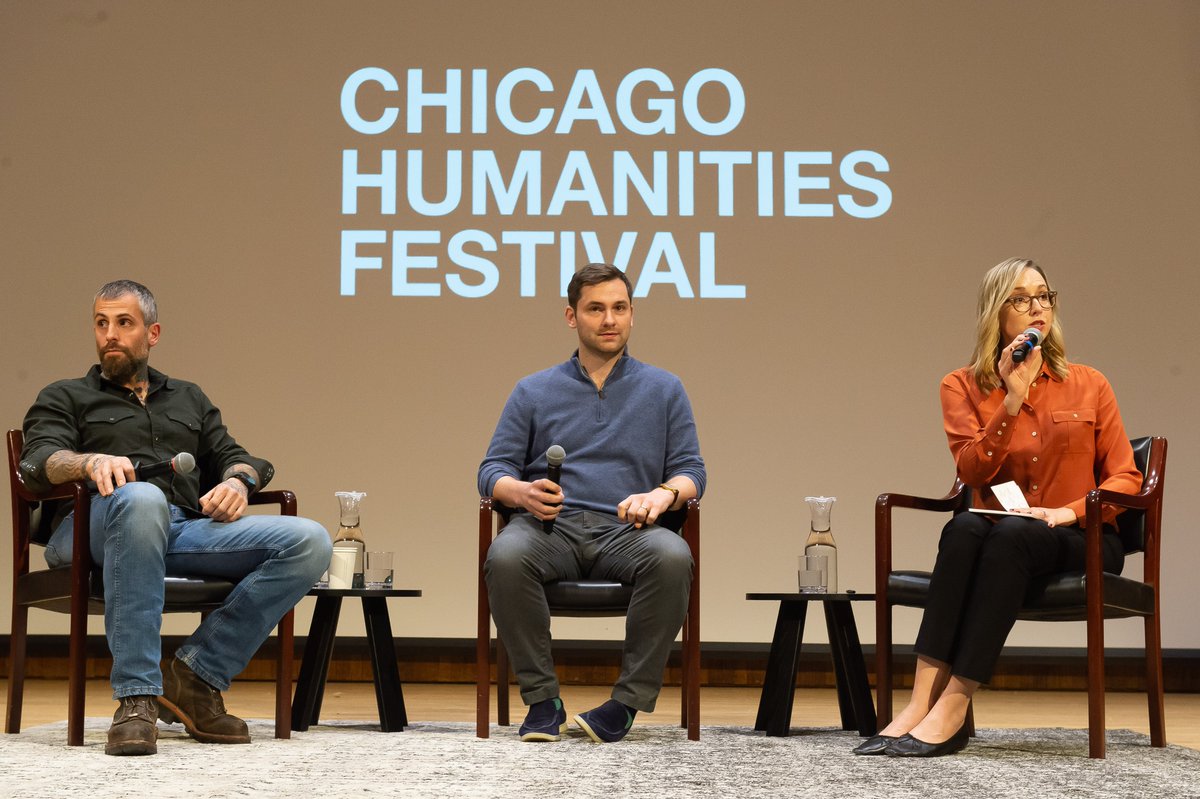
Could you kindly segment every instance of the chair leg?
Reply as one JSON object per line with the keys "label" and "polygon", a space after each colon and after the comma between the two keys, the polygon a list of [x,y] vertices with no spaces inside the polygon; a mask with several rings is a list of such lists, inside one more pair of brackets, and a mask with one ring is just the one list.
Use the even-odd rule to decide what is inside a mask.
{"label": "chair leg", "polygon": [[279,649],[277,661],[275,722],[275,739],[291,739],[291,715],[294,655],[294,610],[289,610],[279,621],[277,638]]}
{"label": "chair leg", "polygon": [[886,597],[877,597],[876,628],[876,711],[878,728],[883,729],[892,721],[893,702],[893,664],[892,641],[892,608],[887,603]]}
{"label": "chair leg", "polygon": [[84,592],[74,591],[71,601],[71,614],[69,648],[68,683],[68,746],[82,746],[85,706],[85,682],[87,619],[87,604],[88,598]]}
{"label": "chair leg", "polygon": [[968,705],[965,719],[965,723],[968,729],[968,735],[971,737],[976,737],[976,731],[973,700],[971,700]]}
{"label": "chair leg", "polygon": [[1147,694],[1149,710],[1149,724],[1152,746],[1162,747],[1166,745],[1165,726],[1164,691],[1162,669],[1161,635],[1159,618],[1156,614],[1145,618],[1145,651]]}
{"label": "chair leg", "polygon": [[[683,716],[689,740],[698,741],[700,737],[700,665],[699,605],[698,592],[689,597],[689,611],[685,620],[683,646],[681,653],[683,661],[683,675],[682,679],[684,695],[682,698],[684,706]],[[698,587],[695,583],[692,591],[697,592]]]}
{"label": "chair leg", "polygon": [[1089,752],[1089,758],[1102,759],[1106,757],[1104,639],[1102,607],[1094,610],[1089,604],[1087,624]]}
{"label": "chair leg", "polygon": [[14,597],[9,652],[9,680],[8,684],[5,732],[9,734],[20,733],[23,699],[23,692],[26,663],[26,654],[28,606],[18,605]]}
{"label": "chair leg", "polygon": [[688,658],[688,626],[685,621],[682,630],[682,636],[680,654],[681,705],[681,728],[688,728],[688,701],[690,676]]}
{"label": "chair leg", "polygon": [[509,675],[510,668],[508,662],[507,653],[502,641],[497,636],[496,641],[496,673],[497,695],[497,708],[498,726],[510,726],[509,701],[510,686]]}

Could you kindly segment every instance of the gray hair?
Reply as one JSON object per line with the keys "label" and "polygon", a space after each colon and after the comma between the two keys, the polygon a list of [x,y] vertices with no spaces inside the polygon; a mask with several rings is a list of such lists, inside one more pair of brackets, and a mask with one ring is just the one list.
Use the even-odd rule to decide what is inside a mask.
{"label": "gray hair", "polygon": [[114,300],[127,295],[134,295],[137,299],[146,325],[156,324],[158,316],[156,301],[150,290],[146,286],[131,280],[123,279],[106,283],[97,292],[94,299],[94,303],[100,300]]}

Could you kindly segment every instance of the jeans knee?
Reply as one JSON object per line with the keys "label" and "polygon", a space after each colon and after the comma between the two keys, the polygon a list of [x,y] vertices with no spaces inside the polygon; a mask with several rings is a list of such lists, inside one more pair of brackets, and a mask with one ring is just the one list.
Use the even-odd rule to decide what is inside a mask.
{"label": "jeans knee", "polygon": [[162,522],[164,526],[169,522],[170,509],[166,495],[155,485],[144,482],[130,482],[116,489],[108,500],[117,513],[132,514]]}
{"label": "jeans knee", "polygon": [[[124,544],[134,543],[149,544],[158,549],[165,548],[170,525],[170,507],[166,497],[161,490],[152,484],[141,482],[131,482],[119,488],[109,497],[100,500],[99,530],[93,529],[93,541],[100,537],[108,539],[118,535]],[[94,514],[91,519],[96,522],[98,517]]]}
{"label": "jeans knee", "polygon": [[297,517],[295,531],[297,542],[296,548],[301,553],[301,557],[312,566],[318,576],[328,568],[332,555],[332,541],[327,531],[318,523],[309,519]]}

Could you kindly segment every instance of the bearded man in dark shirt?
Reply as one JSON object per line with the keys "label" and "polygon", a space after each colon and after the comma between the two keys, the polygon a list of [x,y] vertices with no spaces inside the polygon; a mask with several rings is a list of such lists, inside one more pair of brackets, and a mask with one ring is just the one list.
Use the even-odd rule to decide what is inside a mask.
{"label": "bearded man in dark shirt", "polygon": [[[156,753],[157,720],[182,722],[193,739],[208,743],[250,743],[246,722],[226,712],[221,696],[284,614],[296,604],[328,566],[331,553],[330,535],[317,523],[294,516],[243,516],[250,495],[265,486],[274,473],[271,464],[247,453],[228,432],[217,409],[197,386],[149,368],[149,354],[162,335],[155,298],[144,285],[123,279],[102,286],[93,302],[93,325],[99,362],[84,377],[59,381],[43,389],[25,419],[20,473],[24,483],[34,491],[77,480],[96,486],[90,509],[90,550],[103,578],[106,634],[113,659],[111,682],[118,705],[105,748],[110,755],[140,755]],[[237,584],[221,607],[206,616],[164,669],[160,667],[164,577],[169,574],[208,575]],[[55,518],[45,555],[51,567],[72,562],[72,511],[64,506]],[[183,452],[193,453],[199,468],[187,474],[173,473],[139,481],[137,465],[165,461]]]}

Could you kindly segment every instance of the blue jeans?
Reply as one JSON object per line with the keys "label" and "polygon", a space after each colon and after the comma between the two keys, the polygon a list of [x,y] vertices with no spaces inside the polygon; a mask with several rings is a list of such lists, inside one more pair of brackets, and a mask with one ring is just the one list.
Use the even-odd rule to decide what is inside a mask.
{"label": "blue jeans", "polygon": [[[302,598],[329,565],[332,541],[322,526],[306,518],[272,515],[245,516],[230,524],[188,516],[181,508],[169,504],[161,489],[147,483],[132,481],[106,497],[92,496],[90,519],[92,558],[103,571],[106,634],[113,659],[111,678],[115,699],[136,695],[161,695],[162,689],[160,636],[166,574],[221,577],[237,584],[220,608],[210,613],[174,654],[200,677],[219,690],[227,690],[234,676],[241,672],[282,616]],[[72,554],[72,518],[69,514],[50,538],[45,555],[50,566],[68,565]]]}

